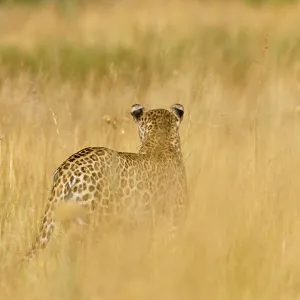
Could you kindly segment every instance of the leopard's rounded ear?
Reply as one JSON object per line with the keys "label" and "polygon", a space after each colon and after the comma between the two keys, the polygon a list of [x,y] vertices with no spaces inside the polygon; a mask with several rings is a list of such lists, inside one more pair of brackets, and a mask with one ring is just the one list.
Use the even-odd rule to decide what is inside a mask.
{"label": "leopard's rounded ear", "polygon": [[184,109],[183,105],[179,104],[176,104],[172,105],[170,109],[171,109],[171,110],[176,116],[180,121],[182,121],[184,114]]}
{"label": "leopard's rounded ear", "polygon": [[135,104],[131,107],[131,111],[130,112],[133,117],[135,121],[138,121],[143,114],[144,112],[144,107],[141,105],[139,104]]}

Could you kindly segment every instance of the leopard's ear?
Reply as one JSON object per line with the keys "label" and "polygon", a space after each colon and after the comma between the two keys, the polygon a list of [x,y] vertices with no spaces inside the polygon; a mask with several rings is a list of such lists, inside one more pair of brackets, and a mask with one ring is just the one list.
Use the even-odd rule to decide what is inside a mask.
{"label": "leopard's ear", "polygon": [[171,109],[171,110],[179,120],[180,121],[182,121],[184,114],[184,109],[183,105],[179,104],[176,104],[172,105],[170,109]]}
{"label": "leopard's ear", "polygon": [[135,104],[131,107],[131,111],[130,112],[133,117],[135,121],[138,121],[143,114],[144,112],[144,107],[141,105],[139,104]]}

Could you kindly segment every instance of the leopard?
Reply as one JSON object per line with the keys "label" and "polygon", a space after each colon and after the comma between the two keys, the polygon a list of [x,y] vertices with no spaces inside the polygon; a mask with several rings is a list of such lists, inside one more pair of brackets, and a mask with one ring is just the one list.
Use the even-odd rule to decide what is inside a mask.
{"label": "leopard", "polygon": [[140,144],[138,152],[121,152],[104,147],[87,147],[73,154],[63,162],[54,172],[51,192],[48,199],[37,235],[31,246],[25,255],[24,260],[30,260],[37,256],[39,252],[46,248],[56,225],[55,210],[58,206],[64,203],[73,203],[87,211],[93,213],[97,212],[100,220],[108,220],[116,216],[120,216],[120,220],[126,219],[139,222],[149,215],[152,221],[163,216],[170,220],[170,230],[176,231],[180,223],[186,217],[187,197],[187,179],[179,132],[179,128],[184,115],[184,107],[180,104],[175,104],[166,109],[162,108],[148,109],[140,104],[133,104],[130,110],[130,114],[137,125]]}

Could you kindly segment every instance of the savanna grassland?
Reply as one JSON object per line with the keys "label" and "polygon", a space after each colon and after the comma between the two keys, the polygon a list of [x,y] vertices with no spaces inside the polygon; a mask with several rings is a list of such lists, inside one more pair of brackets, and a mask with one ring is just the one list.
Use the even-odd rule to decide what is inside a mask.
{"label": "savanna grassland", "polygon": [[[24,6],[4,5],[0,9],[0,299],[104,299],[171,299],[300,299],[300,38],[300,5],[251,7],[239,2],[153,1],[124,0],[111,2]],[[16,262],[28,248],[36,233],[51,186],[53,172],[70,154],[86,146],[104,146],[123,151],[137,151],[139,144],[137,129],[128,112],[132,104],[140,103],[150,108],[166,107],[178,102],[185,106],[185,116],[180,130],[189,183],[190,210],[185,228],[176,241],[176,252],[168,252],[158,231],[154,252],[148,256],[142,232],[124,237],[116,232],[99,235],[80,233],[79,243],[76,238],[77,230],[58,230],[49,246],[36,261],[21,269],[16,267]]]}

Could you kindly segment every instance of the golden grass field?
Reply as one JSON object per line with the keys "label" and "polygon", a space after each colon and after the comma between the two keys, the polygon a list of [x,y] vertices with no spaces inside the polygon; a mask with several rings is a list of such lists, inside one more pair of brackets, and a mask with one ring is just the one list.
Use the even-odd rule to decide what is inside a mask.
{"label": "golden grass field", "polygon": [[[165,300],[202,299],[300,299],[300,90],[299,5],[252,8],[235,2],[143,1],[124,0],[113,5],[106,3],[60,8],[51,6],[37,7],[0,7],[0,286],[0,299],[98,299],[161,299]],[[189,183],[190,209],[185,230],[176,241],[176,251],[171,253],[163,246],[163,237],[159,237],[152,257],[147,254],[142,232],[126,237],[114,232],[98,237],[90,236],[81,243],[75,243],[69,230],[59,232],[37,260],[21,269],[16,268],[16,262],[28,248],[34,237],[51,187],[53,172],[70,154],[86,146],[104,146],[123,151],[137,151],[139,144],[137,129],[129,114],[130,106],[137,102],[151,108],[166,107],[179,101],[185,108],[185,116],[181,126],[182,147],[186,164]],[[116,118],[116,127],[108,122],[108,118]]]}

